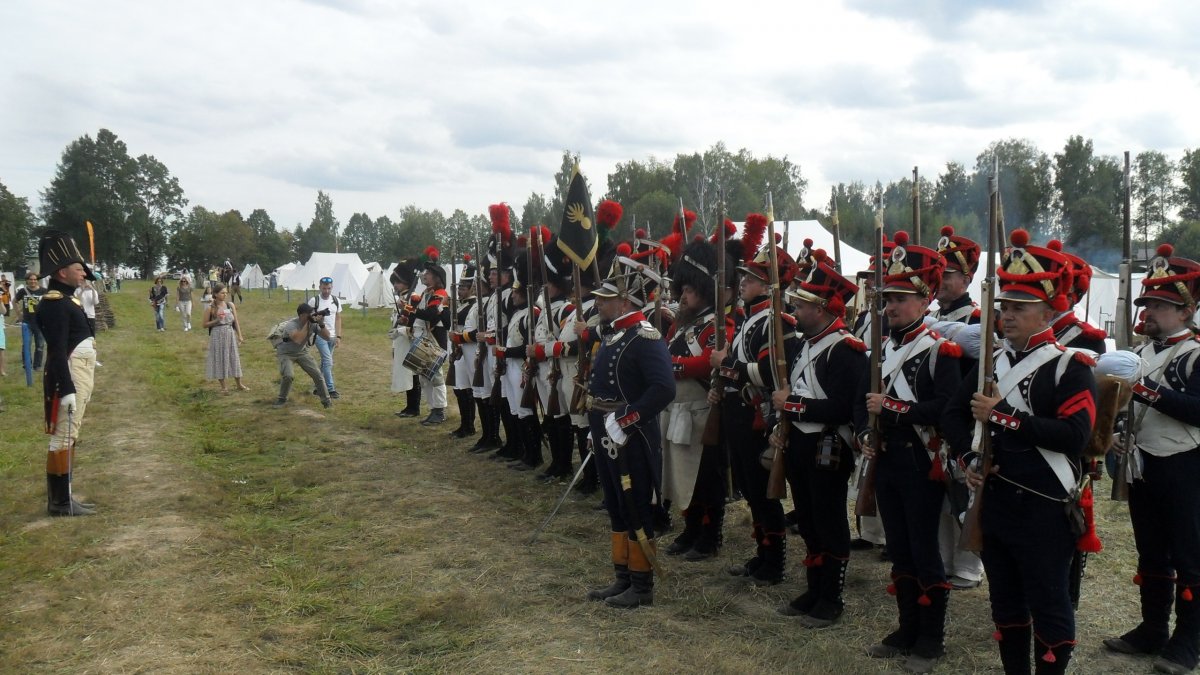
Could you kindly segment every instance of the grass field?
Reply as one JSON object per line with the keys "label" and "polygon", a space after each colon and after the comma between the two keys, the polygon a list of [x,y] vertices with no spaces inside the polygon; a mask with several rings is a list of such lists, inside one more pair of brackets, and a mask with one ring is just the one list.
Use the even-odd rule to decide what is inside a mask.
{"label": "grass field", "polygon": [[[774,611],[803,588],[799,538],[790,541],[790,580],[774,588],[754,589],[722,572],[750,552],[748,511],[736,504],[726,522],[726,544],[719,561],[688,564],[668,558],[654,607],[625,613],[582,600],[586,589],[609,581],[607,517],[592,510],[597,500],[571,498],[535,546],[524,543],[561,494],[562,486],[547,486],[463,450],[471,443],[447,438],[458,417],[432,431],[391,414],[401,406],[388,389],[391,359],[385,310],[347,312],[335,373],[342,399],[324,412],[300,371],[287,409],[271,409],[277,390],[276,364],[265,334],[274,323],[291,315],[302,294],[253,292],[239,310],[246,340],[241,357],[251,391],[222,396],[203,378],[206,331],[181,332],[178,314],[168,312],[168,332],[156,333],[144,283],[130,282],[110,298],[118,325],[98,337],[97,387],[79,441],[74,490],[100,506],[94,518],[52,519],[46,517],[40,380],[26,389],[19,362],[21,331],[8,327],[9,376],[0,381],[0,486],[0,673],[388,673],[392,672],[601,673],[613,672],[852,673],[894,671],[899,664],[868,659],[862,649],[892,630],[895,604],[884,592],[889,568],[873,553],[857,554],[850,564],[846,614],[837,626],[812,632]],[[1106,550],[1090,559],[1081,610],[1074,672],[1135,673],[1150,671],[1149,661],[1104,654],[1099,640],[1130,628],[1137,617],[1131,534],[1125,506],[1102,498],[1096,509]],[[999,672],[984,588],[952,594],[943,673]]]}

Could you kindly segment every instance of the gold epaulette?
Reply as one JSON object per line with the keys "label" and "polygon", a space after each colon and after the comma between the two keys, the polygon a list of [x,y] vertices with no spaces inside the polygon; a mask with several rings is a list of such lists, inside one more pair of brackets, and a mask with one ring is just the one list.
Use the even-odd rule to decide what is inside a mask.
{"label": "gold epaulette", "polygon": [[638,332],[639,336],[645,338],[653,340],[659,340],[663,338],[661,332],[648,322],[643,321],[639,323]]}
{"label": "gold epaulette", "polygon": [[42,295],[42,300],[59,300],[66,297],[61,291],[55,290],[51,290]]}

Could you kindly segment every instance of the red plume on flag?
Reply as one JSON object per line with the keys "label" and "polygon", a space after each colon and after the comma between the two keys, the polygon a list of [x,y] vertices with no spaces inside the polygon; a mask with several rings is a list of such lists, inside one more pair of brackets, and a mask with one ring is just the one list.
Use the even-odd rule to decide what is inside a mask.
{"label": "red plume on flag", "polygon": [[510,244],[512,233],[510,221],[510,213],[508,205],[504,203],[489,205],[488,209],[492,225],[493,234],[500,235],[500,240],[503,245]]}
{"label": "red plume on flag", "polygon": [[743,251],[743,260],[752,261],[755,257],[762,243],[768,224],[766,216],[757,213],[747,214],[744,226],[742,239]]}

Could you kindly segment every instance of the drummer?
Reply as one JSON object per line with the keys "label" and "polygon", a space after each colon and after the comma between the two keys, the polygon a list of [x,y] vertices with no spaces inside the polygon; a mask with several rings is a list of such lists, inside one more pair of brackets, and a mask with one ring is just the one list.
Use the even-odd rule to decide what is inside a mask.
{"label": "drummer", "polygon": [[[425,335],[432,339],[443,355],[446,354],[450,322],[449,295],[445,289],[447,273],[439,262],[440,254],[436,247],[430,245],[425,251],[422,278],[425,288],[417,307],[413,312],[414,338],[419,339]],[[431,407],[431,413],[421,422],[422,426],[434,426],[444,423],[447,399],[444,375],[439,362],[430,374],[420,374],[421,388]],[[431,353],[436,350],[426,350]]]}
{"label": "drummer", "polygon": [[414,372],[404,365],[404,360],[410,349],[413,342],[412,313],[420,299],[420,295],[414,296],[412,291],[417,263],[411,260],[400,260],[389,277],[393,286],[395,301],[392,320],[392,327],[388,334],[392,339],[392,365],[391,392],[407,392],[406,407],[395,414],[400,417],[417,417],[420,413],[421,387],[414,384]]}

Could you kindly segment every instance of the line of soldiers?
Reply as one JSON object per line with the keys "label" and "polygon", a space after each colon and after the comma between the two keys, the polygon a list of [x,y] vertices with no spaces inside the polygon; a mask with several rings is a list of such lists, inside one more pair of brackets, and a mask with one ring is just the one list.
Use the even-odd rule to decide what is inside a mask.
{"label": "line of soldiers", "polygon": [[[832,625],[841,617],[852,533],[846,507],[856,462],[873,461],[878,515],[890,556],[898,627],[866,651],[873,657],[901,659],[909,672],[930,672],[943,653],[950,589],[975,587],[986,572],[999,652],[1006,673],[1064,673],[1076,643],[1074,613],[1088,553],[1100,549],[1090,514],[1091,488],[1112,435],[1094,372],[1107,337],[1072,312],[1088,291],[1092,267],[1054,241],[1037,247],[1023,230],[1013,231],[1000,264],[997,309],[979,307],[966,292],[981,262],[979,245],[945,227],[935,248],[919,246],[900,231],[857,282],[841,274],[836,260],[807,242],[795,260],[776,242],[763,242],[767,218],[751,213],[741,234],[726,221],[725,276],[719,275],[717,234],[692,232],[694,213],[677,219],[669,238],[615,245],[606,238],[621,212],[611,203],[597,210],[601,239],[596,266],[581,270],[558,248],[556,235],[541,227],[514,239],[505,204],[492,207],[493,237],[487,253],[460,278],[458,313],[448,337],[456,350],[454,388],[463,422],[451,435],[463,438],[482,430],[470,453],[484,454],[553,483],[573,476],[576,456],[584,465],[579,491],[602,489],[611,527],[613,582],[587,597],[621,609],[650,605],[664,513],[679,512],[684,528],[663,552],[686,562],[710,560],[721,551],[726,500],[737,495],[750,507],[753,553],[727,572],[757,585],[784,582],[789,521],[804,543],[805,590],[778,611],[811,628]],[[1135,630],[1104,642],[1114,652],[1157,655],[1156,669],[1188,673],[1199,661],[1200,619],[1192,594],[1200,591],[1198,501],[1187,480],[1200,438],[1195,359],[1199,344],[1192,329],[1200,266],[1163,247],[1143,284],[1143,344],[1133,388],[1137,437],[1131,498],[1144,620]],[[881,389],[871,392],[867,332],[872,316],[858,307],[875,265],[882,266]],[[984,544],[979,558],[965,553],[956,542],[973,493],[980,495]],[[990,395],[976,391],[983,329],[1004,338],[994,354],[995,382]],[[794,513],[790,518],[769,485],[772,462],[781,450]],[[986,479],[971,442],[982,432],[990,437],[993,459]],[[771,274],[777,271],[785,306],[773,305]],[[782,310],[781,336],[775,336],[771,318]],[[786,381],[777,381],[777,362],[786,362]],[[879,436],[870,433],[870,417],[879,418]]]}

